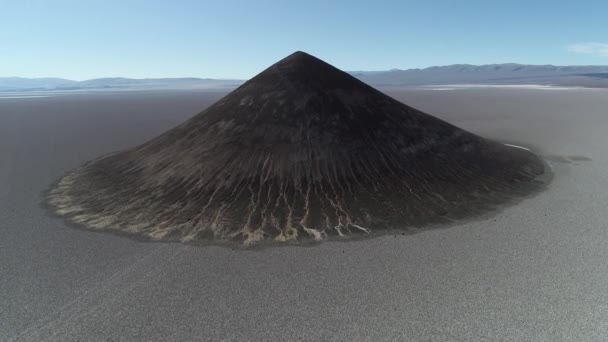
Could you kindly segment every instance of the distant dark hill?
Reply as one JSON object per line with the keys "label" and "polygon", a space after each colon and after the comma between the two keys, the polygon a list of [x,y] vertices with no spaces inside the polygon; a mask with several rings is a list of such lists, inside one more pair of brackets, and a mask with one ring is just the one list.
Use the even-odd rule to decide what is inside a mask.
{"label": "distant dark hill", "polygon": [[156,239],[188,241],[193,240],[235,241],[250,244],[264,240],[285,241],[369,233],[386,229],[404,229],[454,220],[484,212],[540,188],[536,178],[545,172],[542,161],[528,150],[512,147],[477,136],[399,102],[326,63],[303,52],[296,52],[268,68],[199,114],[171,130],[137,147],[96,159],[69,173],[50,192],[47,198],[57,213],[91,229],[114,230]]}
{"label": "distant dark hill", "polygon": [[448,84],[532,84],[555,85],[589,86],[608,87],[608,81],[597,76],[608,72],[608,66],[564,66],[542,65],[526,65],[509,63],[509,64],[474,65],[462,64],[430,67],[423,69],[393,70],[381,72],[353,72],[352,74],[367,83],[376,86],[391,86],[402,85],[406,86],[425,85]]}
{"label": "distant dark hill", "polygon": [[580,74],[580,76],[592,77],[597,78],[608,78],[608,72],[604,73],[596,73]]}

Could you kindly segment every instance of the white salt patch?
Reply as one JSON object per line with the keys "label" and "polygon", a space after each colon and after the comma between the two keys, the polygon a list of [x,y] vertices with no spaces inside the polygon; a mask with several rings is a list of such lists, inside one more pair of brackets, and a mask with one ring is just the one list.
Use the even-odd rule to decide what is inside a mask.
{"label": "white salt patch", "polygon": [[485,88],[510,89],[516,89],[539,90],[571,90],[590,89],[590,88],[575,86],[555,86],[549,85],[527,84],[507,84],[503,85],[499,84],[455,84],[451,85],[436,85],[422,86],[416,87],[417,89],[430,90],[448,90],[471,89]]}
{"label": "white salt patch", "polygon": [[528,148],[516,145],[503,143],[503,145],[512,147],[521,149],[529,151],[532,151]]}
{"label": "white salt patch", "polygon": [[44,95],[31,95],[13,96],[4,96],[0,95],[0,100],[3,99],[19,99],[38,98],[43,98],[48,97],[50,96]]}

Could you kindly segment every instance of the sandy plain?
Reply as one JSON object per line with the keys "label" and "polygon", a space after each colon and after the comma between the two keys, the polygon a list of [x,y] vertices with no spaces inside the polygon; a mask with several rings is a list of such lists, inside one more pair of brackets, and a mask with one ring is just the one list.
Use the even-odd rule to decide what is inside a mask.
{"label": "sandy plain", "polygon": [[76,94],[34,98],[0,98],[0,340],[5,341],[219,341],[299,341],[605,341],[608,336],[608,194],[608,89],[565,89],[473,88],[442,90],[385,88],[385,92],[399,100],[483,136],[532,148],[549,159],[555,174],[548,190],[484,219],[409,235],[391,235],[346,242],[326,242],[313,246],[239,250],[222,247],[144,242],[111,234],[74,229],[53,216],[41,205],[44,191],[65,172],[101,154],[139,144],[192,116],[225,94],[213,91]]}

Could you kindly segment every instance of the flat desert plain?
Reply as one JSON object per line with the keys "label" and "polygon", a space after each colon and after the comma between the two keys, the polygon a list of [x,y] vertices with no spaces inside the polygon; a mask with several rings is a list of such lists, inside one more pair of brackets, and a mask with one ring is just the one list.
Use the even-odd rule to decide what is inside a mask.
{"label": "flat desert plain", "polygon": [[146,242],[116,235],[75,229],[54,216],[42,205],[44,192],[66,172],[99,155],[139,144],[191,117],[226,93],[217,91],[62,94],[45,97],[0,97],[0,341],[377,341],[606,341],[608,330],[608,89],[443,87],[432,89],[392,88],[382,89],[397,99],[475,133],[507,143],[529,147],[545,157],[553,167],[554,177],[547,190],[487,217],[410,235],[385,235],[371,239],[326,242],[306,247],[293,246],[244,250],[222,247]]}

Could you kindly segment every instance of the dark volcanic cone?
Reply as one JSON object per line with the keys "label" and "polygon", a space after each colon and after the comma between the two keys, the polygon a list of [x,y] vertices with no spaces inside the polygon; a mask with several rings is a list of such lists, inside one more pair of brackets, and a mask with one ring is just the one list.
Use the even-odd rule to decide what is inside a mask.
{"label": "dark volcanic cone", "polygon": [[200,239],[231,240],[249,244],[263,239],[286,240],[364,233],[383,228],[404,228],[469,216],[524,194],[539,186],[535,178],[544,173],[544,164],[529,151],[508,146],[482,138],[400,103],[326,63],[303,52],[297,52],[275,64],[187,122],[140,146],[94,160],[66,175],[49,194],[49,200],[59,214],[92,229],[112,229],[159,239],[188,241]]}

